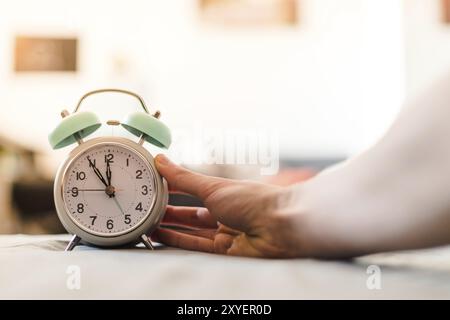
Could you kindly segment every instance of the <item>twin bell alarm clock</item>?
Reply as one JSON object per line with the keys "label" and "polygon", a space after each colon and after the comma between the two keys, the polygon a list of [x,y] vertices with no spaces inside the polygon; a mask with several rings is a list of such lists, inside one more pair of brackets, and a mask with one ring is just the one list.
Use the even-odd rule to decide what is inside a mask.
{"label": "twin bell alarm clock", "polygon": [[[49,141],[52,148],[57,149],[78,143],[58,169],[54,184],[54,200],[58,216],[64,227],[73,237],[65,250],[70,252],[79,242],[104,247],[113,247],[136,244],[142,242],[148,249],[154,249],[148,236],[159,224],[164,214],[168,200],[168,190],[166,181],[162,178],[156,169],[152,155],[143,146],[145,141],[162,148],[168,148],[172,142],[169,128],[159,120],[160,112],[150,114],[142,98],[133,92],[119,89],[103,89],[89,92],[82,96],[71,115],[66,109],[61,114],[63,118],[61,122],[49,135]],[[108,136],[86,139],[100,127],[101,123],[96,114],[90,111],[80,111],[81,103],[90,95],[111,92],[129,95],[139,100],[143,110],[128,114],[123,121],[111,120],[106,123],[110,125],[121,126],[135,136],[137,141],[122,137]]]}

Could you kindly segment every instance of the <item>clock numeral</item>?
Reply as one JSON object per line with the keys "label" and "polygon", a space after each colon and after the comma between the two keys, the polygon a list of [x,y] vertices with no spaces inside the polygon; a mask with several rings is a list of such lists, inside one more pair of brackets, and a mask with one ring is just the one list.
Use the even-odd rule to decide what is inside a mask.
{"label": "clock numeral", "polygon": [[130,224],[131,222],[130,214],[126,214],[125,217],[125,221],[124,219],[125,224]]}
{"label": "clock numeral", "polygon": [[113,220],[109,219],[106,224],[107,229],[109,230],[113,229],[114,225],[113,224]]}
{"label": "clock numeral", "polygon": [[143,208],[142,209],[142,204],[143,203],[139,202],[135,209],[136,210],[142,212]]}
{"label": "clock numeral", "polygon": [[142,170],[136,170],[136,179],[142,179],[142,172],[143,174]]}
{"label": "clock numeral", "polygon": [[126,161],[126,166],[129,167],[129,158],[127,158]]}
{"label": "clock numeral", "polygon": [[77,206],[77,212],[79,213],[83,213],[84,211],[84,205],[83,203],[79,203]]}
{"label": "clock numeral", "polygon": [[114,161],[113,162],[114,155],[110,153],[108,154],[106,154],[105,157],[105,163],[113,163]]}
{"label": "clock numeral", "polygon": [[71,189],[72,197],[77,197],[79,193],[79,191],[77,187],[74,187]]}
{"label": "clock numeral", "polygon": [[142,188],[142,192],[141,190],[142,195],[147,195],[149,193],[149,189],[147,185],[143,185]]}
{"label": "clock numeral", "polygon": [[95,221],[97,218],[97,216],[90,216],[91,220],[92,218],[91,225],[94,225]]}
{"label": "clock numeral", "polygon": [[79,172],[77,172],[76,175],[76,180],[85,180],[86,176],[85,172],[81,171]]}

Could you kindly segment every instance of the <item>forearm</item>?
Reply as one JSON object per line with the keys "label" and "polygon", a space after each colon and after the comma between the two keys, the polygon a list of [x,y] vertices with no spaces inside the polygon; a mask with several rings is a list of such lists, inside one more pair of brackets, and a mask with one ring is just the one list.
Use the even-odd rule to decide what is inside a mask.
{"label": "forearm", "polygon": [[450,89],[450,78],[447,78],[420,99],[406,106],[386,135],[373,147],[357,157],[317,176],[306,183],[295,187],[294,196],[298,212],[301,212],[298,225],[302,235],[301,240],[309,254],[320,256],[350,256],[381,251],[416,248],[450,243]]}

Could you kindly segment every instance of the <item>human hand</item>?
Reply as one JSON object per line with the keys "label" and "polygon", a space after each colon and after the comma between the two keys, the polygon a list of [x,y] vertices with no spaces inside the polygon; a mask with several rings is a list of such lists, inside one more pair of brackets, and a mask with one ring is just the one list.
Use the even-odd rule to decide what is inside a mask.
{"label": "human hand", "polygon": [[205,208],[168,206],[162,223],[189,227],[193,230],[175,230],[164,228],[158,228],[151,236],[153,240],[172,246],[192,250],[232,255],[275,258],[299,256],[301,251],[299,247],[297,233],[291,220],[291,215],[286,213],[291,195],[287,188],[246,181],[238,181],[215,177],[211,177],[192,172],[174,164],[163,155],[158,155],[155,159],[156,166],[161,175],[167,180],[171,191],[187,193],[197,197],[203,201]]}

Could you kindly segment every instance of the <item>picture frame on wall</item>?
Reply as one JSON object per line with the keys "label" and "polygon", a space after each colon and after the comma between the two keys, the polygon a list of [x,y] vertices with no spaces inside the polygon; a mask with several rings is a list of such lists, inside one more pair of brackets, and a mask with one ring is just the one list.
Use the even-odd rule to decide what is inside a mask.
{"label": "picture frame on wall", "polygon": [[298,24],[298,0],[198,0],[201,20],[209,24],[220,25],[227,27],[261,27],[284,26],[290,26]]}
{"label": "picture frame on wall", "polygon": [[20,35],[15,37],[14,46],[14,70],[16,73],[27,72],[77,72],[77,59],[78,39],[74,37],[41,37]]}
{"label": "picture frame on wall", "polygon": [[450,24],[450,0],[441,0],[442,8],[442,21],[447,24]]}

